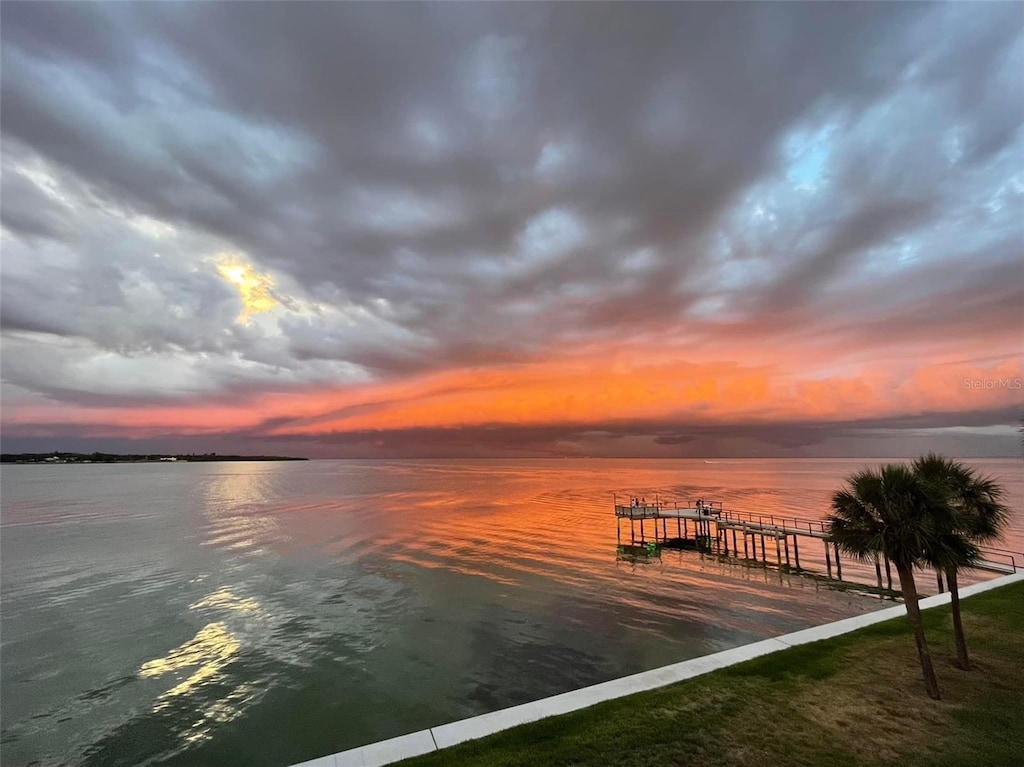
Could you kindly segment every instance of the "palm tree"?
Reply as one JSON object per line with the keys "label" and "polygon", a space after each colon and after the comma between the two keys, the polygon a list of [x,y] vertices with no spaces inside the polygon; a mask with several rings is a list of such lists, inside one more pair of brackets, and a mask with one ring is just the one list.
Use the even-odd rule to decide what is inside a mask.
{"label": "palm tree", "polygon": [[862,561],[872,560],[876,554],[885,554],[897,568],[908,618],[912,628],[927,693],[933,700],[941,697],[921,621],[919,598],[914,578],[914,566],[925,563],[925,552],[939,549],[938,537],[946,522],[941,512],[946,507],[938,486],[925,482],[908,467],[901,465],[883,465],[878,471],[862,470],[849,477],[844,488],[834,494],[832,502],[833,513],[827,519],[829,538],[843,551]]}
{"label": "palm tree", "polygon": [[941,574],[946,574],[946,584],[950,594],[957,655],[956,665],[965,670],[970,669],[963,629],[960,608],[958,580],[957,574],[960,569],[973,567],[980,559],[980,553],[976,545],[963,534],[956,532],[946,532],[939,535],[934,545],[929,546],[925,554],[925,560]]}
{"label": "palm tree", "polygon": [[951,605],[957,653],[957,666],[966,670],[971,668],[961,618],[958,584],[958,569],[972,566],[980,558],[975,544],[997,540],[1009,519],[1009,509],[1000,502],[1004,491],[992,479],[978,476],[973,470],[960,463],[932,453],[915,461],[912,469],[922,480],[940,488],[935,495],[949,505],[949,509],[939,510],[940,519],[952,524],[939,538],[939,546],[928,553],[927,558],[930,564],[944,571],[951,597]]}

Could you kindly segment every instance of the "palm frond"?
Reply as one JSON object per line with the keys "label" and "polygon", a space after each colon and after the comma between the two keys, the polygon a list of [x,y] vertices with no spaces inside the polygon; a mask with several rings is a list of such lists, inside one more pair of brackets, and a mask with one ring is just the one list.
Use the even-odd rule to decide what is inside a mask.
{"label": "palm frond", "polygon": [[936,495],[933,499],[933,524],[947,532],[959,534],[974,542],[986,542],[998,539],[1009,520],[1010,510],[1002,503],[1003,489],[991,478],[978,476],[974,470],[962,463],[931,453],[914,461],[913,471],[931,487]]}
{"label": "palm frond", "polygon": [[878,470],[864,470],[851,475],[846,482],[846,486],[833,495],[832,513],[827,520],[829,537],[843,551],[861,560],[870,559],[876,554],[883,554],[895,562],[909,565],[924,562],[929,546],[939,531],[927,511],[935,502],[936,491],[911,469],[901,465],[882,465]]}

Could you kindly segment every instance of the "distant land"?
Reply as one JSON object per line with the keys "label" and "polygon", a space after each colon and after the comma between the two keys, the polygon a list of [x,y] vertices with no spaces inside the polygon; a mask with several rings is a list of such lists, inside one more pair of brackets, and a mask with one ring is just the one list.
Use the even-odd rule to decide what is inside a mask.
{"label": "distant land", "polygon": [[215,453],[195,454],[128,454],[52,452],[48,453],[0,453],[0,463],[47,464],[92,463],[139,463],[162,462],[212,462],[235,461],[304,461],[309,459],[302,457],[223,455]]}

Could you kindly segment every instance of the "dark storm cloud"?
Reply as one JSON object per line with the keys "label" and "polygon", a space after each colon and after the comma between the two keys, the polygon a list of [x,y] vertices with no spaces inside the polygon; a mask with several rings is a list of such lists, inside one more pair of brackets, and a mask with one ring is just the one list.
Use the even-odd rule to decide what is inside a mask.
{"label": "dark storm cloud", "polygon": [[[89,355],[116,354],[141,364],[152,355],[174,370],[160,395],[191,396],[389,377],[464,365],[486,365],[555,355],[568,345],[678,327],[697,343],[741,336],[782,345],[793,335],[819,334],[838,343],[915,342],[940,329],[947,339],[968,340],[1006,328],[1022,298],[1024,102],[1024,16],[1014,4],[458,4],[8,3],[3,6],[2,82],[4,274],[5,381],[70,402],[102,399],[107,366],[85,374]],[[255,269],[273,272],[284,315],[250,327],[235,325],[239,300],[214,269],[218,253],[242,253]],[[138,374],[139,397],[150,380]]]}
{"label": "dark storm cloud", "polygon": [[[357,431],[322,435],[310,438],[314,443],[358,449],[367,448],[378,454],[443,454],[454,450],[533,455],[600,454],[608,449],[623,455],[622,442],[636,439],[631,450],[637,455],[728,455],[720,447],[725,441],[772,450],[811,447],[836,439],[865,439],[873,434],[911,430],[939,430],[955,426],[979,428],[1003,425],[1019,417],[1018,408],[1003,408],[972,413],[937,412],[885,418],[859,419],[827,423],[787,422],[762,425],[742,424],[678,424],[642,420],[605,424],[599,428],[570,424],[553,424],[538,426],[489,425],[455,428],[419,428]],[[235,438],[280,440],[289,441],[295,437],[265,437],[265,428],[276,423],[231,435]]]}
{"label": "dark storm cloud", "polygon": [[117,17],[99,3],[92,6],[51,3],[11,3],[3,10],[4,38],[17,40],[19,46],[41,58],[68,60],[94,68],[98,71],[109,74],[131,65],[131,57],[124,54],[129,50],[124,43],[125,28],[119,26]]}
{"label": "dark storm cloud", "polygon": [[84,428],[76,423],[56,423],[35,427],[30,434],[4,439],[4,452],[46,452],[58,445],[67,450],[87,452],[97,449],[127,452],[198,452],[294,454],[316,457],[340,457],[547,456],[726,457],[776,455],[843,456],[914,455],[931,449],[964,456],[1013,454],[1019,446],[1019,435],[1011,430],[996,437],[951,434],[943,430],[956,427],[980,430],[1012,422],[1019,417],[1018,409],[1006,408],[969,413],[939,412],[884,418],[858,419],[829,423],[784,422],[770,425],[733,424],[677,425],[646,421],[619,422],[597,428],[568,424],[536,426],[487,425],[461,428],[419,428],[361,431],[316,435],[267,436],[265,429],[290,421],[276,418],[256,428],[199,438],[172,433],[149,435],[133,439],[108,437],[104,428]]}

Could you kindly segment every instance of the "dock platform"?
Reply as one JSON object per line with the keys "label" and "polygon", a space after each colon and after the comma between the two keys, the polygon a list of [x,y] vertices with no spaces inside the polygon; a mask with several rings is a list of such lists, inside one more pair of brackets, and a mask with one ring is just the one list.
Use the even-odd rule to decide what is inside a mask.
{"label": "dock platform", "polygon": [[[621,504],[616,496],[614,507],[617,525],[617,541],[620,548],[645,547],[652,540],[656,547],[698,550],[726,557],[740,558],[791,571],[802,571],[800,556],[802,544],[806,555],[809,546],[823,551],[827,579],[843,581],[843,571],[839,547],[830,538],[825,520],[804,517],[753,513],[724,509],[719,501],[700,501],[693,505],[680,505],[675,502],[656,501],[651,503],[634,499],[628,504]],[[973,568],[1001,574],[1012,574],[1024,569],[1024,553],[992,547],[980,547],[983,558]],[[878,592],[893,591],[892,566],[888,559],[877,557],[873,563]],[[629,520],[629,545],[623,543],[623,520]],[[936,582],[940,593],[945,589],[942,579],[939,575]],[[887,586],[883,588],[883,567]]]}

